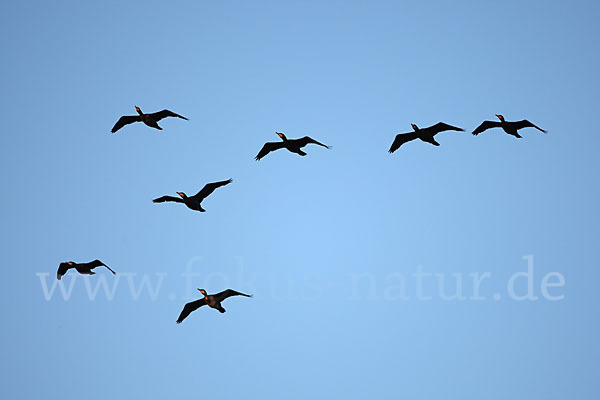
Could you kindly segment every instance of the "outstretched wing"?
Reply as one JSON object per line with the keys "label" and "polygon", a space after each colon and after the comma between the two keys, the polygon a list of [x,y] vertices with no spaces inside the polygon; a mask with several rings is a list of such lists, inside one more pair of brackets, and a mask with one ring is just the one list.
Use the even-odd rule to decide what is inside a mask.
{"label": "outstretched wing", "polygon": [[252,295],[245,294],[231,289],[226,290],[218,293],[214,295],[213,296],[217,302],[221,302],[229,297],[234,296],[239,296],[252,297]]}
{"label": "outstretched wing", "polygon": [[169,110],[165,109],[164,110],[154,113],[150,114],[152,118],[156,121],[159,121],[164,118],[169,117],[175,117],[180,118],[186,120],[188,120],[188,118],[184,117]]}
{"label": "outstretched wing", "polygon": [[169,202],[173,202],[184,203],[183,199],[179,197],[168,196],[166,195],[161,197],[151,200],[155,203]]}
{"label": "outstretched wing", "polygon": [[204,298],[203,298],[187,303],[184,307],[179,316],[176,322],[178,324],[182,322],[189,314],[202,306],[206,305],[206,302]]}
{"label": "outstretched wing", "polygon": [[516,128],[518,130],[527,127],[531,127],[535,128],[540,131],[544,133],[547,133],[547,131],[540,128],[529,121],[527,120],[522,120],[520,121],[516,121],[512,123]]}
{"label": "outstretched wing", "polygon": [[258,161],[272,151],[274,151],[282,148],[286,146],[285,145],[284,142],[267,142],[262,148],[259,152],[255,158]]}
{"label": "outstretched wing", "polygon": [[122,116],[113,127],[111,130],[112,133],[114,133],[124,126],[131,123],[141,121],[141,117],[138,115],[134,115],[136,116]]}
{"label": "outstretched wing", "polygon": [[227,180],[211,183],[206,184],[194,197],[195,197],[201,200],[209,196],[216,189],[220,187],[228,184],[232,182],[232,179]]}
{"label": "outstretched wing", "polygon": [[490,121],[486,120],[477,127],[472,133],[473,135],[477,135],[482,132],[488,129],[501,126],[501,123],[498,121]]}
{"label": "outstretched wing", "polygon": [[61,277],[71,268],[73,268],[73,266],[65,262],[61,263],[60,262],[57,272],[57,279],[61,281]]}
{"label": "outstretched wing", "polygon": [[457,127],[441,122],[438,123],[428,128],[427,129],[431,131],[434,135],[440,132],[445,131],[451,130],[458,131],[464,131],[464,129]]}
{"label": "outstretched wing", "polygon": [[394,152],[403,144],[413,140],[417,138],[419,136],[414,132],[408,132],[410,133],[405,133],[397,134],[389,150],[389,154]]}
{"label": "outstretched wing", "polygon": [[328,146],[315,140],[308,136],[306,136],[304,137],[296,140],[299,145],[299,147],[303,147],[310,143],[319,145],[328,149],[331,147],[329,146]]}
{"label": "outstretched wing", "polygon": [[109,267],[101,261],[97,259],[87,264],[90,266],[90,270],[99,266],[103,266],[105,267],[115,275],[116,275],[116,272]]}

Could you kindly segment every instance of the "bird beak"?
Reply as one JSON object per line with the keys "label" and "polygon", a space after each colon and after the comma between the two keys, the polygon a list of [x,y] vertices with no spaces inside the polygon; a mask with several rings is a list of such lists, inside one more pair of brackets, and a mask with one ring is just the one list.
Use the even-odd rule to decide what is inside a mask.
{"label": "bird beak", "polygon": [[181,192],[176,192],[182,199],[183,197],[183,193]]}

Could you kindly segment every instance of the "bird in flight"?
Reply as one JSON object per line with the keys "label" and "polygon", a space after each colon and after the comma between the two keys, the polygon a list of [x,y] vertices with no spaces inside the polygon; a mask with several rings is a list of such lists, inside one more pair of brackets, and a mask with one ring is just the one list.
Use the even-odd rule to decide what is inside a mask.
{"label": "bird in flight", "polygon": [[202,306],[207,305],[212,308],[217,309],[220,313],[225,313],[226,311],[221,304],[224,300],[232,296],[239,296],[252,297],[252,295],[245,294],[231,289],[226,290],[213,295],[208,295],[204,289],[198,289],[204,297],[200,299],[190,302],[185,305],[178,318],[176,322],[181,323],[189,314]]}
{"label": "bird in flight", "polygon": [[332,148],[331,147],[321,143],[307,136],[297,139],[288,139],[283,133],[275,132],[283,140],[280,142],[268,142],[264,144],[264,145],[255,158],[257,161],[261,159],[271,152],[285,147],[288,151],[299,154],[301,156],[306,156],[306,153],[300,149],[310,143],[319,145],[328,149]]}
{"label": "bird in flight", "polygon": [[188,197],[185,193],[181,192],[175,192],[181,197],[168,196],[166,195],[152,200],[154,203],[173,202],[183,203],[189,208],[196,211],[205,212],[206,210],[201,207],[201,202],[212,193],[216,189],[220,187],[228,184],[232,182],[232,178],[227,180],[211,183],[206,184],[198,193],[193,196]]}
{"label": "bird in flight", "polygon": [[93,275],[96,273],[91,270],[100,266],[104,266],[115,275],[116,275],[115,271],[114,271],[100,260],[96,259],[96,260],[86,263],[75,263],[71,261],[65,262],[60,263],[57,272],[57,279],[60,280],[62,276],[66,274],[69,269],[76,269],[80,274]]}
{"label": "bird in flight", "polygon": [[144,114],[141,109],[136,105],[135,108],[139,115],[129,116],[122,116],[117,122],[111,130],[112,133],[114,133],[124,126],[136,122],[142,122],[148,126],[159,130],[163,129],[156,123],[164,118],[169,117],[177,117],[185,120],[189,119],[166,109],[158,112],[148,114]]}
{"label": "bird in flight", "polygon": [[393,153],[403,144],[416,139],[438,146],[440,145],[434,138],[435,135],[443,131],[453,130],[456,131],[464,131],[464,129],[446,124],[442,122],[440,122],[432,126],[425,128],[420,128],[415,124],[411,124],[413,132],[397,134],[389,150],[389,153]]}
{"label": "bird in flight", "polygon": [[473,135],[477,135],[482,132],[486,130],[491,128],[500,127],[508,134],[516,137],[517,138],[523,138],[519,135],[518,130],[528,127],[532,127],[544,133],[547,133],[547,131],[540,128],[527,120],[516,121],[512,122],[506,121],[504,117],[501,115],[495,114],[499,121],[489,121],[487,120],[482,123],[473,131]]}

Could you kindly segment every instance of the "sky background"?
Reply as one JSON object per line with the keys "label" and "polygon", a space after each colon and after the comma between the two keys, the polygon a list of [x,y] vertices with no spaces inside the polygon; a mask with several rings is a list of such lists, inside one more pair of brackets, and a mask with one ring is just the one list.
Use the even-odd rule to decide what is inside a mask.
{"label": "sky background", "polygon": [[[492,399],[595,399],[599,397],[598,244],[598,133],[595,126],[600,88],[598,47],[600,6],[596,1],[405,1],[325,1],[55,2],[4,2],[0,17],[1,73],[0,198],[3,286],[0,297],[0,397],[15,399],[199,398]],[[120,274],[98,269],[87,284],[107,283],[114,296],[100,292],[91,300],[83,277],[70,271],[61,282],[72,291],[65,301],[58,286],[48,300],[42,283],[52,287],[60,261],[84,262],[99,258]],[[229,287],[255,295],[225,301],[226,315],[202,307],[180,325],[174,323],[184,303],[199,297],[198,286],[213,294]],[[437,135],[440,147],[412,141],[390,156],[387,152],[395,134],[441,121],[467,130]],[[152,204],[151,199],[178,191],[195,194],[205,183],[229,178],[234,181],[204,200],[202,215],[177,204]],[[276,130],[295,138],[309,135],[334,149],[308,146],[306,158],[281,150],[257,162],[253,158],[266,141],[277,141]],[[134,104],[148,113],[168,108],[191,120],[164,119],[161,132],[136,123],[112,135],[109,130],[121,115],[135,115]],[[525,129],[518,140],[496,129],[474,137],[469,132],[498,112],[510,120],[528,119],[549,132]],[[510,276],[528,269],[528,256],[533,256],[532,287],[537,300],[514,300],[508,293]],[[543,297],[540,282],[551,271],[564,276],[564,286],[548,288],[556,302]],[[447,294],[456,293],[456,273],[462,278],[463,300],[441,297],[439,276]],[[490,274],[480,285],[480,301],[473,298],[472,274]],[[514,290],[520,297],[527,292],[526,277],[517,278]],[[415,272],[439,274],[423,280],[421,299]],[[139,286],[146,276],[156,295]],[[186,268],[197,275],[185,279]]]}

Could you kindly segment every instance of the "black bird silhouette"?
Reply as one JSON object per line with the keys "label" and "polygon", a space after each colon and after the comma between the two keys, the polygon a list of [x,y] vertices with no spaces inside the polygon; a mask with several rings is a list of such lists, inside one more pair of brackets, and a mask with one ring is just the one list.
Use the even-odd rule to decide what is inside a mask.
{"label": "black bird silhouette", "polygon": [[436,146],[440,145],[434,138],[435,135],[443,131],[451,130],[458,131],[464,131],[464,129],[449,125],[442,122],[440,122],[432,126],[420,129],[416,124],[411,124],[414,131],[413,132],[397,134],[389,150],[389,154],[395,151],[402,145],[417,138],[425,142],[430,143]]}
{"label": "black bird silhouette", "polygon": [[311,143],[319,145],[328,149],[332,148],[331,147],[321,143],[307,136],[297,139],[288,139],[283,133],[275,132],[283,140],[280,142],[268,142],[264,144],[264,145],[255,158],[257,161],[261,159],[269,153],[282,148],[286,148],[288,151],[299,154],[301,156],[306,156],[306,153],[301,150],[301,148]]}
{"label": "black bird silhouette", "polygon": [[111,132],[114,133],[124,126],[136,122],[142,122],[148,126],[159,130],[163,129],[156,123],[164,118],[169,117],[177,117],[185,120],[189,119],[166,109],[158,112],[148,114],[144,114],[138,106],[134,106],[139,115],[131,116],[122,116],[117,122],[112,129]]}
{"label": "black bird silhouette", "polygon": [[506,121],[502,115],[495,114],[500,121],[490,121],[486,120],[481,124],[473,131],[473,135],[477,135],[482,132],[486,130],[491,128],[500,127],[508,134],[516,137],[517,138],[523,138],[518,134],[518,130],[528,127],[532,127],[544,133],[547,133],[547,131],[540,128],[529,121],[525,120],[510,122]]}
{"label": "black bird silhouette", "polygon": [[208,295],[204,289],[198,289],[204,297],[200,299],[190,302],[185,305],[178,318],[176,322],[181,323],[189,314],[202,306],[207,305],[218,310],[219,312],[224,313],[227,311],[222,307],[221,302],[229,297],[234,296],[239,296],[252,297],[252,295],[245,294],[231,289],[228,289],[219,293],[212,295]]}
{"label": "black bird silhouette", "polygon": [[201,207],[201,202],[212,193],[215,189],[228,184],[232,182],[232,179],[211,183],[206,184],[196,195],[189,197],[183,192],[176,192],[181,198],[166,195],[152,200],[155,203],[170,202],[174,202],[183,203],[189,208],[196,211],[205,212],[206,210]]}
{"label": "black bird silhouette", "polygon": [[57,279],[61,281],[61,277],[70,269],[75,268],[80,274],[91,275],[96,274],[91,270],[100,266],[104,266],[115,275],[116,273],[112,269],[102,262],[97,259],[87,263],[75,263],[71,261],[65,262],[60,263],[57,272]]}

